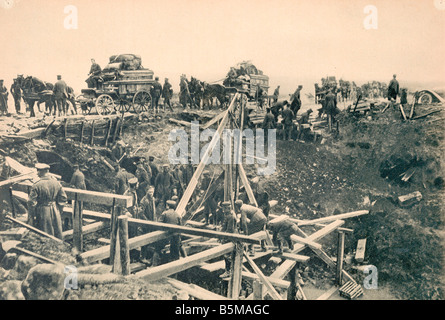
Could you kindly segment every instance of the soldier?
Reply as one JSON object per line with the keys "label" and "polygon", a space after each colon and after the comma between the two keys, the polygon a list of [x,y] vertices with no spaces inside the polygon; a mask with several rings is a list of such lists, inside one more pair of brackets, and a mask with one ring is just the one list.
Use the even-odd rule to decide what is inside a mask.
{"label": "soldier", "polygon": [[55,83],[53,91],[56,105],[59,112],[59,116],[64,115],[66,115],[66,104],[67,104],[66,100],[68,96],[67,89],[67,85],[60,75],[58,75],[57,78],[57,82]]}
{"label": "soldier", "polygon": [[292,251],[294,247],[293,248],[293,243],[290,237],[294,234],[301,233],[296,224],[292,222],[287,219],[274,219],[268,223],[268,227],[273,233],[273,237],[272,242],[278,246],[279,253],[283,253],[283,241],[287,243],[289,249],[284,251]]}
{"label": "soldier", "polygon": [[128,174],[125,168],[118,166],[117,165],[116,169],[117,175],[116,173],[115,189],[115,193],[118,194],[122,195],[127,191],[128,187]]}
{"label": "soldier", "polygon": [[[182,220],[179,214],[174,210],[175,203],[173,200],[169,200],[166,202],[167,206],[167,210],[162,213],[159,219],[159,222],[171,224],[176,225],[182,225]],[[170,240],[170,254],[171,260],[178,260],[180,256],[181,239],[179,234],[174,234]]]}
{"label": "soldier", "polygon": [[[267,219],[266,217],[260,208],[255,207],[251,205],[243,204],[243,200],[236,200],[235,205],[235,212],[241,215],[241,219],[240,221],[243,232],[247,235],[251,235],[257,232],[264,230],[264,226],[266,225]],[[254,252],[253,245],[249,245],[248,249],[249,255],[253,256]],[[265,246],[262,240],[261,245],[262,249],[265,250]]]}
{"label": "soldier", "polygon": [[[237,227],[238,221],[235,212],[231,208],[231,204],[228,200],[222,203],[222,211],[224,215],[222,225],[221,232],[234,233],[238,233]],[[231,273],[231,268],[232,262],[234,258],[233,255],[233,250],[231,253],[224,255],[225,265],[225,272],[219,276],[222,278],[230,277]],[[221,240],[221,243],[227,243],[229,240]]]}
{"label": "soldier", "polygon": [[14,99],[15,109],[17,114],[20,114],[20,101],[22,97],[22,90],[18,82],[18,79],[14,79],[10,89],[10,91]]}
{"label": "soldier", "polygon": [[184,180],[183,173],[179,164],[177,165],[176,165],[174,170],[172,173],[172,175],[175,181],[175,186],[177,190],[177,197],[182,197],[183,193],[184,192],[186,187],[184,183]]}
{"label": "soldier", "polygon": [[181,75],[180,82],[180,90],[179,95],[180,103],[183,107],[184,109],[188,107],[187,106],[190,94],[189,91],[187,80],[185,75]]}
{"label": "soldier", "polygon": [[294,93],[291,98],[291,105],[290,107],[294,114],[294,116],[295,118],[297,114],[301,107],[301,100],[300,93],[303,87],[302,85],[299,85],[295,92]]}
{"label": "soldier", "polygon": [[265,130],[265,139],[267,139],[268,135],[268,130],[271,129],[275,129],[276,127],[275,119],[272,113],[270,108],[267,108],[266,110],[266,114],[263,121],[262,126],[263,130]]}
{"label": "soldier", "polygon": [[164,87],[163,85],[162,92],[162,96],[164,99],[164,103],[163,107],[165,112],[166,106],[167,104],[171,111],[173,111],[173,109],[171,105],[171,99],[173,95],[173,91],[172,86],[169,82],[168,78],[165,78]]}
{"label": "soldier", "polygon": [[140,205],[140,209],[141,213],[140,215],[141,219],[152,221],[157,221],[156,208],[156,200],[154,197],[154,190],[155,190],[153,186],[148,186],[146,195],[141,199]]}
{"label": "soldier", "polygon": [[325,111],[328,117],[329,127],[330,131],[332,129],[332,125],[335,121],[335,115],[338,113],[337,108],[337,98],[335,94],[333,93],[333,89],[331,88],[325,98]]}
{"label": "soldier", "polygon": [[273,103],[276,103],[277,102],[279,97],[280,86],[279,84],[275,90],[274,89],[273,98]]}
{"label": "soldier", "polygon": [[[298,121],[299,125],[299,130],[297,139],[305,138],[308,134],[310,130],[310,128],[308,125],[310,116],[313,111],[314,110],[310,109],[303,113],[301,117]],[[302,126],[305,125],[307,126]]]}
{"label": "soldier", "polygon": [[404,87],[401,91],[400,99],[400,103],[403,107],[404,106],[408,103],[407,100],[407,89],[405,88]]}
{"label": "soldier", "polygon": [[388,100],[395,102],[399,93],[399,84],[397,80],[396,79],[396,74],[394,74],[393,77],[388,86]]}
{"label": "soldier", "polygon": [[6,115],[8,112],[8,103],[7,105],[8,98],[9,92],[8,94],[7,88],[3,85],[4,81],[2,80],[0,80],[0,115]]}
{"label": "soldier", "polygon": [[85,190],[86,189],[85,178],[84,174],[80,170],[79,164],[74,164],[73,166],[74,172],[70,181],[70,184],[73,188]]}
{"label": "soldier", "polygon": [[283,100],[285,101],[277,102],[272,104],[271,111],[274,117],[275,123],[279,122],[278,121],[278,118],[280,114],[284,108],[284,106],[288,105],[288,101],[287,100]]}
{"label": "soldier", "polygon": [[153,101],[153,107],[155,112],[157,113],[159,112],[159,108],[158,106],[162,91],[162,86],[159,82],[159,77],[155,77],[155,81],[151,89],[151,93]]}
{"label": "soldier", "polygon": [[115,161],[119,163],[122,159],[124,155],[126,152],[127,146],[120,137],[116,139],[116,141],[111,150],[111,158]]}
{"label": "soldier", "polygon": [[174,187],[175,182],[173,177],[171,173],[169,172],[169,168],[167,164],[163,164],[163,171],[158,174],[155,181],[155,194],[156,198],[158,198],[161,203],[165,205],[166,201],[170,199],[172,195],[176,193],[177,191]]}
{"label": "soldier", "polygon": [[150,184],[151,178],[151,169],[149,174],[144,166],[144,162],[142,157],[138,162],[136,170],[135,175],[138,180],[138,185],[137,191],[138,199],[142,199],[146,192],[147,188]]}
{"label": "soldier", "polygon": [[154,158],[153,156],[149,156],[149,161],[148,166],[150,167],[151,171],[151,185],[154,185],[155,183],[156,178],[159,172],[159,170],[157,166],[154,162]]}
{"label": "soldier", "polygon": [[282,110],[282,115],[283,119],[282,122],[284,126],[283,134],[283,138],[284,140],[289,139],[287,140],[292,140],[292,136],[291,136],[293,128],[293,120],[295,116],[292,110],[286,105],[283,111]]}
{"label": "soldier", "polygon": [[[215,226],[217,222],[216,219],[217,203],[215,199],[215,194],[213,193],[214,194],[207,195],[207,200],[205,201],[205,205],[204,209],[205,217],[206,224],[209,224],[209,218],[211,214],[213,222]],[[201,189],[204,194],[205,195],[211,183],[212,177],[211,179],[210,174],[208,171],[204,171],[203,176],[204,176],[201,185]]]}
{"label": "soldier", "polygon": [[62,229],[61,212],[63,212],[63,207],[66,203],[67,197],[61,185],[54,177],[49,174],[49,165],[39,163],[35,166],[40,179],[32,186],[29,195],[28,207],[31,220],[36,227],[43,231],[60,239],[62,239]]}
{"label": "soldier", "polygon": [[99,83],[99,79],[102,71],[100,65],[95,62],[95,59],[91,59],[91,62],[92,64],[88,75],[89,77],[87,81],[89,85],[89,87],[96,88],[98,88]]}

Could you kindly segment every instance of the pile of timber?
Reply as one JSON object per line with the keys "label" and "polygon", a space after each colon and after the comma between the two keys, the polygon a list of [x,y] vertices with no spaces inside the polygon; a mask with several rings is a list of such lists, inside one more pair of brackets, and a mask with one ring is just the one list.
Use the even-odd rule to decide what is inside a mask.
{"label": "pile of timber", "polygon": [[362,286],[354,282],[350,281],[349,281],[339,289],[339,292],[340,296],[347,298],[347,299],[352,300],[357,298],[363,295],[363,291]]}

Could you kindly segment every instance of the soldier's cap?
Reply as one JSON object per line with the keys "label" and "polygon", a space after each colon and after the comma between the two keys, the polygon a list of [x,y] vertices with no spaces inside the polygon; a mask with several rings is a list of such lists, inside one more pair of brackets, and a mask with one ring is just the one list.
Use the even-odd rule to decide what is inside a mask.
{"label": "soldier's cap", "polygon": [[165,77],[165,81],[168,81],[170,79],[166,78]]}
{"label": "soldier's cap", "polygon": [[137,184],[138,180],[136,177],[134,178],[130,178],[132,179],[128,180],[128,182],[130,185],[134,185]]}
{"label": "soldier's cap", "polygon": [[172,200],[167,200],[167,202],[166,203],[171,206],[175,206],[176,204],[176,202]]}
{"label": "soldier's cap", "polygon": [[244,205],[243,204],[243,201],[241,200],[236,200],[235,203],[235,205],[240,206]]}
{"label": "soldier's cap", "polygon": [[49,170],[50,168],[51,167],[47,164],[43,163],[37,163],[35,166],[36,169],[39,170]]}
{"label": "soldier's cap", "polygon": [[148,186],[147,190],[155,190],[154,186],[150,185],[151,186]]}
{"label": "soldier's cap", "polygon": [[224,207],[230,206],[231,205],[230,201],[225,201],[223,202],[222,202],[221,206]]}
{"label": "soldier's cap", "polygon": [[154,157],[153,156],[149,156],[149,160],[152,161],[154,160]]}
{"label": "soldier's cap", "polygon": [[306,111],[309,113],[312,113],[313,111],[314,110],[310,109]]}
{"label": "soldier's cap", "polygon": [[179,199],[178,196],[174,195],[175,196],[172,196],[171,200],[175,201]]}
{"label": "soldier's cap", "polygon": [[159,80],[159,77],[155,77],[155,80]]}

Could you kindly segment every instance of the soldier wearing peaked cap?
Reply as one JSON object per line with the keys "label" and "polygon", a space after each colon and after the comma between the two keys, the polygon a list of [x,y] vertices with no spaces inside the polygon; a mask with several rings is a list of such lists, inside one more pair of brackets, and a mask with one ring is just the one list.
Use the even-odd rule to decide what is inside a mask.
{"label": "soldier wearing peaked cap", "polygon": [[49,165],[41,163],[37,163],[35,166],[40,179],[32,186],[29,195],[28,207],[29,209],[29,219],[32,224],[41,230],[62,240],[62,227],[61,212],[63,212],[63,208],[67,201],[67,197],[60,183],[53,177],[49,173]]}

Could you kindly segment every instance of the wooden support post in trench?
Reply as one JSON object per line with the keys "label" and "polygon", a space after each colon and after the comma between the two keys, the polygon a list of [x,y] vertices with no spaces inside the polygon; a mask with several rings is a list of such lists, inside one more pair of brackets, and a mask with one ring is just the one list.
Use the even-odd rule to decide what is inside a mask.
{"label": "wooden support post in trench", "polygon": [[120,273],[125,276],[130,275],[130,251],[128,239],[128,216],[123,215],[118,217],[119,240],[120,252],[120,260],[121,264]]}
{"label": "wooden support post in trench", "polygon": [[10,186],[9,189],[9,194],[11,206],[12,217],[15,218],[16,218],[16,216],[14,202],[12,186]]}
{"label": "wooden support post in trench", "polygon": [[115,129],[113,135],[113,139],[112,141],[114,144],[117,137],[118,130],[120,121],[120,118],[118,117],[116,118],[116,122]]}
{"label": "wooden support post in trench", "polygon": [[338,231],[338,244],[336,270],[336,280],[338,285],[340,286],[342,285],[343,275],[343,267],[344,253],[345,233],[341,231]]}
{"label": "wooden support post in trench", "polygon": [[83,120],[81,124],[80,137],[80,142],[82,145],[83,141],[84,131],[85,124],[85,120]]}
{"label": "wooden support post in trench", "polygon": [[95,124],[95,120],[93,120],[92,123],[91,135],[90,140],[90,145],[93,145],[94,144],[94,140]]}
{"label": "wooden support post in trench", "polygon": [[108,128],[106,134],[104,143],[105,147],[107,147],[110,134],[112,125],[112,118],[110,118],[108,122]]}
{"label": "wooden support post in trench", "polygon": [[73,211],[73,245],[80,254],[83,250],[83,242],[82,221],[83,221],[82,212],[83,208],[82,207],[82,202],[77,200],[77,194],[76,192],[75,197]]}
{"label": "wooden support post in trench", "polygon": [[116,207],[115,203],[117,199],[113,199],[113,204],[111,209],[110,228],[110,256],[109,260],[110,266],[114,264],[115,253],[116,249],[117,227],[117,218],[119,214],[120,207]]}
{"label": "wooden support post in trench", "polygon": [[236,242],[234,250],[233,255],[232,254],[233,259],[231,267],[231,278],[229,282],[228,289],[228,297],[232,299],[238,299],[240,294],[242,279],[243,254],[244,249],[244,245],[240,242]]}

